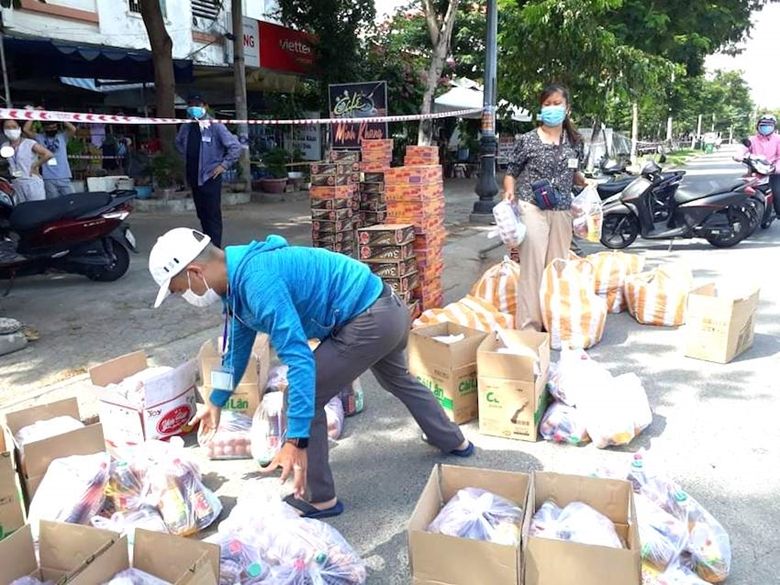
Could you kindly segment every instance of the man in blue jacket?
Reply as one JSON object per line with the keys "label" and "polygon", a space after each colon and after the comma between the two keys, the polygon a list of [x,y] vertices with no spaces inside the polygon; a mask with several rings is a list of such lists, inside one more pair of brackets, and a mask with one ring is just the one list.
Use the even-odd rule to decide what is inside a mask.
{"label": "man in blue jacket", "polygon": [[239,141],[223,124],[210,122],[207,116],[207,105],[200,95],[191,95],[188,101],[187,114],[194,121],[182,125],[176,137],[176,148],[185,159],[186,179],[192,190],[197,215],[203,230],[218,248],[222,245],[222,224],[221,201],[222,174],[239,159],[241,148]]}
{"label": "man in blue jacket", "polygon": [[[328,461],[328,439],[324,405],[344,387],[370,368],[381,386],[401,400],[423,430],[428,442],[445,452],[464,457],[473,454],[473,445],[465,439],[458,426],[449,421],[435,397],[408,372],[404,350],[407,344],[410,317],[406,305],[367,266],[351,258],[321,249],[289,246],[282,237],[271,235],[264,241],[226,248],[224,252],[211,244],[208,237],[190,228],[177,228],[160,237],[150,253],[149,270],[160,288],[155,306],[159,306],[170,293],[177,293],[194,306],[204,307],[223,300],[226,311],[227,348],[220,371],[213,376],[210,403],[196,418],[207,437],[218,428],[221,410],[244,373],[257,332],[267,333],[282,362],[288,366],[287,441],[269,469],[281,468],[283,481],[292,473],[295,491],[286,501],[306,517],[321,518],[341,514],[343,507],[336,497],[333,478]],[[322,342],[313,353],[307,341],[314,337]]]}

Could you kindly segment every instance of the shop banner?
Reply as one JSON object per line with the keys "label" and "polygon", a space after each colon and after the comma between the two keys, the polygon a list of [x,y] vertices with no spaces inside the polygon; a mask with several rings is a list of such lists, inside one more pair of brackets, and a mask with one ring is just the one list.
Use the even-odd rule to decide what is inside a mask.
{"label": "shop banner", "polygon": [[284,72],[302,74],[314,74],[315,52],[314,48],[315,37],[307,33],[266,22],[259,21],[259,38],[260,67],[267,69]]}
{"label": "shop banner", "polygon": [[341,118],[350,119],[350,121],[338,122],[332,128],[331,141],[333,148],[359,148],[362,139],[385,139],[389,137],[387,122],[353,121],[353,119],[382,117],[387,115],[388,108],[387,97],[387,81],[376,81],[341,84],[333,84],[329,86],[329,97],[330,117],[336,119]]}

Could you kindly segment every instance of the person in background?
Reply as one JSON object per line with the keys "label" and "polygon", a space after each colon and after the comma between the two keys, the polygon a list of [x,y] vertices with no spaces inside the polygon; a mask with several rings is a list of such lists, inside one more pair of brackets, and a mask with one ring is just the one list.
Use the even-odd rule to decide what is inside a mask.
{"label": "person in background", "polygon": [[8,157],[9,169],[11,173],[16,203],[31,201],[37,201],[46,199],[44,183],[40,174],[42,165],[54,157],[52,153],[34,140],[22,137],[22,129],[15,120],[4,120],[2,125],[4,134],[8,141],[2,144],[2,148],[10,146],[14,152]]}
{"label": "person in background", "polygon": [[[540,291],[544,269],[554,260],[567,258],[572,240],[572,225],[571,206],[573,185],[586,186],[588,182],[580,171],[584,157],[583,140],[569,117],[571,104],[568,89],[556,83],[544,89],[540,97],[541,111],[540,116],[541,126],[519,137],[510,157],[503,185],[505,199],[517,201],[527,233],[518,251],[523,275],[518,285],[519,293],[517,328],[542,331]],[[554,190],[557,195],[551,205],[543,209],[539,207],[532,184],[538,189],[546,185],[547,191]]]}
{"label": "person in background", "polygon": [[68,158],[67,147],[69,140],[75,136],[77,128],[69,122],[63,122],[61,127],[57,122],[44,122],[42,133],[36,133],[33,128],[33,121],[27,121],[23,128],[24,134],[46,148],[53,156],[41,170],[41,175],[44,183],[46,199],[51,199],[64,195],[68,195],[73,193],[71,169]]}
{"label": "person in background", "polygon": [[769,163],[775,165],[775,173],[770,178],[770,183],[774,199],[774,205],[776,213],[780,216],[780,134],[777,133],[777,121],[774,115],[768,114],[760,117],[757,124],[757,133],[749,139],[750,145],[737,160],[741,160],[747,152],[748,153],[765,157]]}
{"label": "person in background", "polygon": [[[329,464],[327,426],[324,406],[343,388],[370,368],[382,387],[402,401],[424,432],[426,442],[454,456],[469,457],[475,449],[456,425],[449,420],[434,395],[408,372],[405,351],[410,329],[410,314],[403,301],[364,264],[341,254],[314,248],[289,246],[282,237],[271,235],[264,241],[219,249],[203,234],[188,228],[175,228],[158,239],[149,255],[149,269],[159,288],[155,308],[172,293],[181,294],[184,300],[199,308],[223,301],[226,311],[227,348],[220,372],[210,380],[214,387],[207,406],[191,422],[200,423],[202,436],[208,441],[219,426],[221,410],[243,376],[257,332],[267,333],[282,362],[288,366],[287,425],[286,443],[266,471],[282,468],[282,480],[293,476],[295,492],[284,500],[306,517],[321,518],[339,515],[344,507],[336,497],[334,482]],[[315,338],[322,342],[313,352],[307,340]],[[388,451],[399,447],[388,442]]]}
{"label": "person in background", "polygon": [[200,95],[191,95],[188,101],[187,114],[194,121],[181,127],[176,138],[176,147],[185,160],[187,181],[192,189],[197,215],[203,230],[210,238],[214,245],[221,248],[223,231],[221,205],[222,174],[238,161],[241,150],[240,142],[223,124],[210,122],[207,113],[207,104]]}

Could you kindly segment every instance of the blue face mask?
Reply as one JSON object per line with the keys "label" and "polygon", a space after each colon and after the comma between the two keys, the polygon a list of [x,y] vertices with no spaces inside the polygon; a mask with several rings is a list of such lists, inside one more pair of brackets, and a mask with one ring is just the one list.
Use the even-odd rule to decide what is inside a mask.
{"label": "blue face mask", "polygon": [[206,112],[205,108],[201,106],[189,106],[187,109],[187,114],[192,118],[197,120],[203,118]]}
{"label": "blue face mask", "polygon": [[758,126],[758,131],[761,135],[766,136],[768,136],[772,134],[775,130],[775,126],[770,124],[762,124]]}
{"label": "blue face mask", "polygon": [[566,107],[562,105],[555,105],[551,106],[545,106],[541,108],[540,118],[543,124],[549,127],[556,127],[561,125],[564,121],[566,117]]}

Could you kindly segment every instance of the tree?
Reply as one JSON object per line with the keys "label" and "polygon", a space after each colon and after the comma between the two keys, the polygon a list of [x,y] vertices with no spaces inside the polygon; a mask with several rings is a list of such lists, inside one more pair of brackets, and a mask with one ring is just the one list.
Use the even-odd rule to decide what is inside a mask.
{"label": "tree", "polygon": [[[235,111],[237,119],[248,119],[248,113],[245,61],[243,37],[243,11],[242,0],[231,0],[231,11],[233,35],[234,73]],[[242,180],[246,182],[246,190],[251,192],[251,171],[248,146],[248,125],[245,123],[238,126],[239,139],[242,145],[241,155],[239,161]]]}
{"label": "tree", "polygon": [[[164,18],[159,0],[141,0],[140,6],[142,18],[149,38],[154,68],[156,105],[156,116],[166,118],[175,118],[175,79],[172,53],[173,43],[165,27]],[[159,134],[164,148],[168,149],[172,147],[175,135],[175,127],[168,125],[162,125],[159,129]]]}

